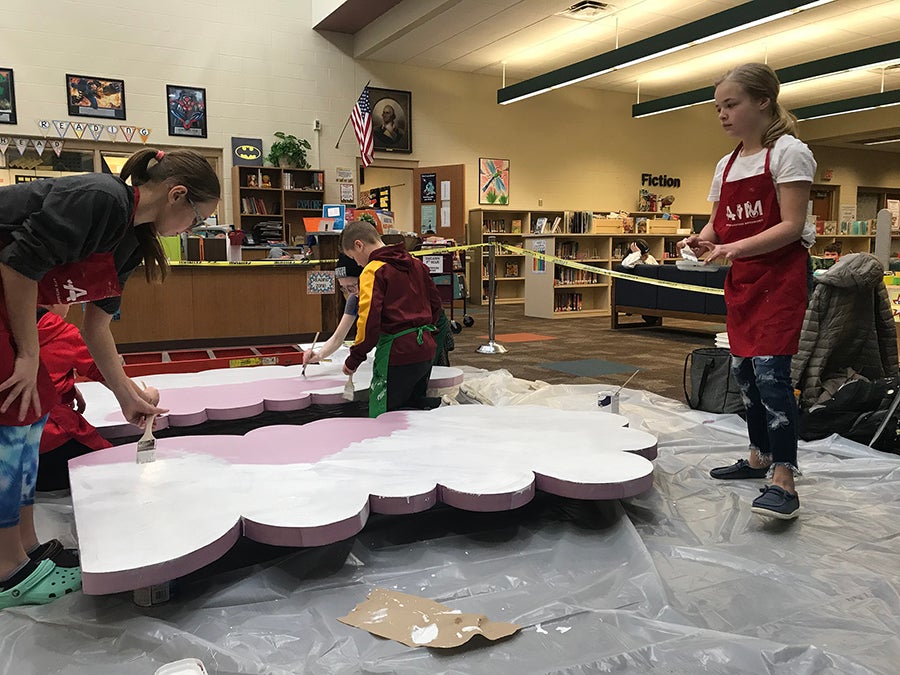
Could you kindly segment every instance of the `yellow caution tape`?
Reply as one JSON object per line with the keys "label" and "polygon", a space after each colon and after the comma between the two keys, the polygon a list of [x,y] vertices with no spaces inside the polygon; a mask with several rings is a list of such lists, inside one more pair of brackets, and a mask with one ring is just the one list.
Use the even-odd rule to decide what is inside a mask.
{"label": "yellow caution tape", "polygon": [[169,261],[170,266],[244,266],[296,266],[307,267],[319,265],[336,263],[338,259],[306,260],[287,260],[264,260],[230,261]]}
{"label": "yellow caution tape", "polygon": [[653,285],[714,295],[724,295],[724,290],[720,288],[701,286],[658,279],[654,279],[597,267],[547,254],[510,245],[502,244],[501,248],[510,252],[521,255],[526,255],[559,265],[616,278]]}
{"label": "yellow caution tape", "polygon": [[420,256],[445,253],[469,249],[489,246],[489,243],[480,243],[478,244],[462,245],[440,248],[429,248],[412,251],[411,255],[416,256]]}

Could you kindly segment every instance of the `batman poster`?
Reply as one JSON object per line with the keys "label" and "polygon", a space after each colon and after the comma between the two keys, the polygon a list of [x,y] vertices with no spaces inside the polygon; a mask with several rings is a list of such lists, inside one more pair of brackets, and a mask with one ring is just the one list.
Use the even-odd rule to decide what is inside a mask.
{"label": "batman poster", "polygon": [[237,166],[263,166],[262,138],[254,138],[232,137],[231,141],[232,153],[232,165]]}
{"label": "batman poster", "polygon": [[167,86],[168,132],[170,136],[182,136],[200,138],[207,138],[207,121],[206,90],[201,88],[172,85]]}

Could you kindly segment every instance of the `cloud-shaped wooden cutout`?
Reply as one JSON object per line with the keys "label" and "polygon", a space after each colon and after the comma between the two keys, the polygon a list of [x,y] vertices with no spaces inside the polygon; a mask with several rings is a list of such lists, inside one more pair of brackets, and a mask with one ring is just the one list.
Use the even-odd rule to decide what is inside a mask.
{"label": "cloud-shaped wooden cutout", "polygon": [[[198,373],[168,374],[144,377],[141,381],[160,390],[160,406],[171,411],[157,420],[156,429],[191,426],[210,420],[228,420],[245,419],[267,411],[287,412],[304,409],[313,404],[325,405],[345,403],[343,393],[347,378],[341,372],[342,359],[307,368],[307,377],[301,376],[301,366],[264,366],[251,368],[217,369]],[[78,386],[88,404],[84,417],[105,437],[111,439],[139,435],[142,430],[126,422],[112,393],[99,383],[83,383]],[[457,368],[433,367],[429,387],[435,389],[457,386],[463,381],[463,373]],[[371,367],[364,364],[354,377],[354,386],[360,391],[368,388],[371,377]]]}
{"label": "cloud-shaped wooden cutout", "polygon": [[401,514],[422,511],[440,502],[471,511],[511,510],[530,502],[537,489],[578,499],[614,499],[640,494],[652,486],[652,460],[656,455],[656,438],[648,433],[627,428],[625,417],[601,412],[562,411],[538,406],[496,407],[471,405],[385,414],[375,419],[327,419],[300,426],[281,425],[257,429],[243,436],[202,436],[159,439],[154,463],[137,465],[134,443],[98,451],[69,462],[75,518],[79,534],[84,589],[87,594],[113,593],[152,585],[182,576],[222,556],[241,534],[260,542],[285,546],[321,546],[353,536],[364,526],[369,513]]}

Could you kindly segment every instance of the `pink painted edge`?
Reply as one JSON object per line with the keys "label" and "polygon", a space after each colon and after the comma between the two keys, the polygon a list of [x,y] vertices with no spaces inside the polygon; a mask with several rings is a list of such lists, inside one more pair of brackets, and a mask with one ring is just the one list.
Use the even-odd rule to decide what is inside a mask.
{"label": "pink painted edge", "polygon": [[438,502],[438,490],[436,485],[432,490],[421,494],[408,497],[388,497],[371,495],[369,500],[371,512],[384,515],[403,515],[425,511],[433,507]]}
{"label": "pink painted edge", "polygon": [[239,521],[218,539],[198,550],[172,560],[139,568],[110,572],[94,573],[82,571],[82,590],[87,595],[104,595],[128,591],[164,583],[182,577],[207,565],[222,557],[239,539],[241,532],[241,522]]}
{"label": "pink painted edge", "polygon": [[583,500],[608,500],[632,497],[644,493],[653,486],[653,470],[645,476],[621,483],[586,484],[569,481],[542,474],[536,473],[536,487],[542,491],[559,496]]}
{"label": "pink painted edge", "polygon": [[442,503],[464,510],[478,512],[493,512],[513,510],[526,504],[534,498],[536,487],[533,480],[531,484],[520,490],[505,493],[477,494],[459,491],[440,485],[438,493]]}
{"label": "pink painted edge", "polygon": [[341,521],[320,526],[298,528],[274,526],[254,521],[248,518],[243,518],[244,535],[253,540],[261,543],[278,546],[293,547],[308,547],[323,546],[337,542],[356,535],[361,531],[367,522],[370,510],[367,501],[360,512]]}

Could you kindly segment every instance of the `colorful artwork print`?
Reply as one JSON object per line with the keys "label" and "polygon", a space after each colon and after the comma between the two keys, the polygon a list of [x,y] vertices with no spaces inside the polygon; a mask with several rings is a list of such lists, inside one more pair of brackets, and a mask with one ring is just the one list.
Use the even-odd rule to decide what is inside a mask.
{"label": "colorful artwork print", "polygon": [[185,136],[201,138],[207,138],[207,122],[206,89],[200,88],[172,85],[167,85],[168,134],[172,136]]}
{"label": "colorful artwork print", "polygon": [[68,115],[79,117],[98,117],[125,120],[126,116],[124,81],[98,77],[66,74]]}
{"label": "colorful artwork print", "polygon": [[479,204],[509,205],[509,160],[479,158]]}
{"label": "colorful artwork print", "polygon": [[13,73],[12,69],[0,68],[0,123],[9,124],[17,124]]}

